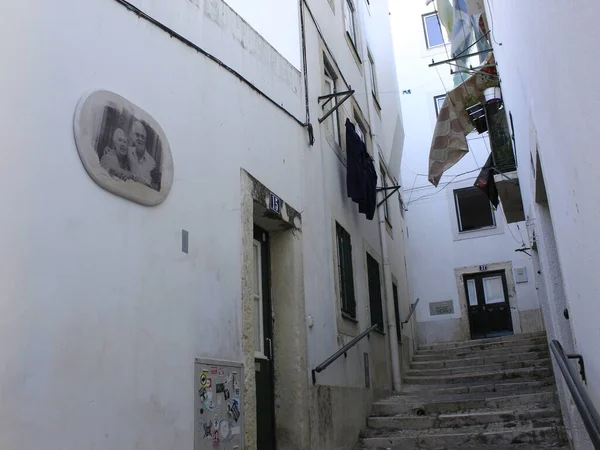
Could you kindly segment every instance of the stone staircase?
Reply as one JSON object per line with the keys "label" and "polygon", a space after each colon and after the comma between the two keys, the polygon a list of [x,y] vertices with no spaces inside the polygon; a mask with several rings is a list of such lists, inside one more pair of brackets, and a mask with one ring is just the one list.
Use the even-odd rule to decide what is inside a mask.
{"label": "stone staircase", "polygon": [[433,450],[568,449],[555,386],[545,333],[534,333],[463,342],[428,345],[419,349],[405,377],[401,394],[375,403],[365,432],[358,448],[362,450],[409,450],[420,449]]}

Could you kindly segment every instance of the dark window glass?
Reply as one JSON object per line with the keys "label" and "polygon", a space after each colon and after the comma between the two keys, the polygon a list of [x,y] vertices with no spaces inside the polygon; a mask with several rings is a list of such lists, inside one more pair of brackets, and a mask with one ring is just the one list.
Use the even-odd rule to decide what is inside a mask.
{"label": "dark window glass", "polygon": [[367,270],[368,282],[369,298],[371,321],[371,325],[377,324],[379,331],[384,332],[383,313],[381,293],[380,274],[379,264],[372,256],[367,253]]}
{"label": "dark window glass", "polygon": [[401,327],[399,307],[398,298],[398,290],[397,286],[394,282],[392,285],[393,292],[393,296],[395,312],[396,328],[398,342],[402,342],[401,331]]}
{"label": "dark window glass", "polygon": [[356,307],[353,276],[352,253],[351,239],[349,233],[340,225],[336,223],[337,248],[338,252],[338,268],[341,303],[341,311],[354,319],[356,316]]}
{"label": "dark window glass", "polygon": [[493,212],[488,198],[484,192],[475,186],[469,188],[459,189],[454,191],[458,223],[460,232],[468,231],[495,226],[495,221]]}

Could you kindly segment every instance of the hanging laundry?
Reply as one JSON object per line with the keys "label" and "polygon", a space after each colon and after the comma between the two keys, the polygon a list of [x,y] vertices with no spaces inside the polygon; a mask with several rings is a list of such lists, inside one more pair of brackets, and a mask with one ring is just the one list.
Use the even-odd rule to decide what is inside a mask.
{"label": "hanging laundry", "polygon": [[492,154],[490,154],[487,161],[481,170],[474,184],[474,186],[479,188],[485,193],[492,204],[497,208],[499,204],[499,200],[498,193],[494,177],[494,173],[493,162]]}
{"label": "hanging laundry", "polygon": [[372,220],[376,209],[377,201],[376,197],[377,191],[377,175],[373,161],[368,152],[365,144],[356,132],[355,126],[348,118],[345,123],[346,127],[347,174],[347,195],[354,201],[359,204],[359,212],[365,214],[368,220]]}
{"label": "hanging laundry", "polygon": [[365,145],[355,131],[355,125],[348,119],[346,119],[345,127],[346,129],[346,143],[347,165],[347,195],[354,201],[358,203],[364,201],[365,193],[366,189],[365,184],[366,180],[362,175],[362,167],[363,169],[362,156],[363,152],[366,151]]}

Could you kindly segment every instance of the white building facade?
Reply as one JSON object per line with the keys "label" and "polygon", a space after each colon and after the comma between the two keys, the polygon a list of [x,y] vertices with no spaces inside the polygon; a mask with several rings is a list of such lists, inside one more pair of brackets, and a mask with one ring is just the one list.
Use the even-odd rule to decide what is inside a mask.
{"label": "white building facade", "polygon": [[[533,263],[530,254],[525,222],[508,223],[501,203],[497,209],[493,208],[485,195],[474,183],[490,152],[488,133],[471,132],[467,137],[469,153],[444,174],[438,186],[434,187],[428,180],[429,154],[438,114],[447,92],[454,88],[454,77],[449,71],[457,66],[443,64],[430,67],[431,63],[451,59],[450,44],[445,31],[440,25],[434,3],[427,6],[422,2],[397,2],[392,3],[392,18],[398,75],[406,133],[402,170],[403,198],[409,247],[409,270],[413,297],[420,299],[417,309],[418,343],[425,344],[447,341],[457,341],[515,333],[528,333],[543,330],[543,323],[537,298]],[[484,309],[489,318],[482,317]]]}
{"label": "white building facade", "polygon": [[[528,233],[534,247],[533,255],[538,293],[549,340],[558,340],[567,353],[582,355],[587,383],[584,387],[596,408],[600,411],[600,360],[597,347],[600,335],[595,306],[600,284],[597,276],[598,256],[597,222],[599,197],[596,172],[598,161],[594,111],[600,102],[595,71],[598,50],[592,45],[598,7],[592,2],[580,2],[576,5],[554,5],[549,8],[544,2],[536,1],[520,4],[491,0],[485,9],[492,30],[494,50],[501,74],[504,101],[513,118],[517,153],[520,194],[528,224]],[[575,449],[593,448],[560,370],[554,365],[565,423]],[[546,24],[561,22],[560,29],[552,31]],[[555,64],[558,54],[563,60],[561,64]]]}
{"label": "white building facade", "polygon": [[[346,194],[345,122],[347,118],[360,130],[378,174],[378,187],[398,185],[404,137],[387,4],[365,0],[258,2],[283,17],[274,25],[239,1],[229,6],[220,0],[115,0],[65,1],[54,4],[29,0],[2,6],[3,52],[6,64],[1,76],[6,155],[0,168],[4,200],[1,247],[0,384],[0,447],[4,449],[199,449],[214,443],[228,449],[228,439],[239,435],[245,449],[351,449],[356,443],[373,399],[399,388],[400,373],[411,354],[414,327],[410,321],[397,333],[398,323],[406,321],[412,300],[408,288],[403,220],[397,192],[378,206],[373,220],[367,220]],[[112,91],[148,113],[163,129],[173,158],[173,183],[165,200],[157,206],[143,206],[102,189],[88,176],[77,153],[74,118],[80,99],[97,90]],[[217,386],[214,398],[198,406],[203,387],[214,387],[195,371],[211,365],[207,360],[240,364],[240,380],[223,380],[241,400],[242,428],[233,414],[215,419],[211,409],[233,404],[218,386],[219,371],[207,373]],[[319,374],[313,386],[312,370],[375,322],[382,325]],[[320,124],[319,120],[333,107],[319,96],[355,91],[335,112]],[[227,428],[211,427],[211,419],[229,422]]]}

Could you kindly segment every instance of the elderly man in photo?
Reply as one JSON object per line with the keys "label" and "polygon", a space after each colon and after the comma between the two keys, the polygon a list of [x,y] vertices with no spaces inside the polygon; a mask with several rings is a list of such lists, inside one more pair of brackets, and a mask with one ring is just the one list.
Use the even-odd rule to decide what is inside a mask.
{"label": "elderly man in photo", "polygon": [[146,150],[146,130],[143,124],[139,121],[135,121],[132,126],[130,134],[130,145],[128,157],[130,170],[134,175],[136,180],[152,188],[152,173],[156,166],[156,164],[154,160]]}

